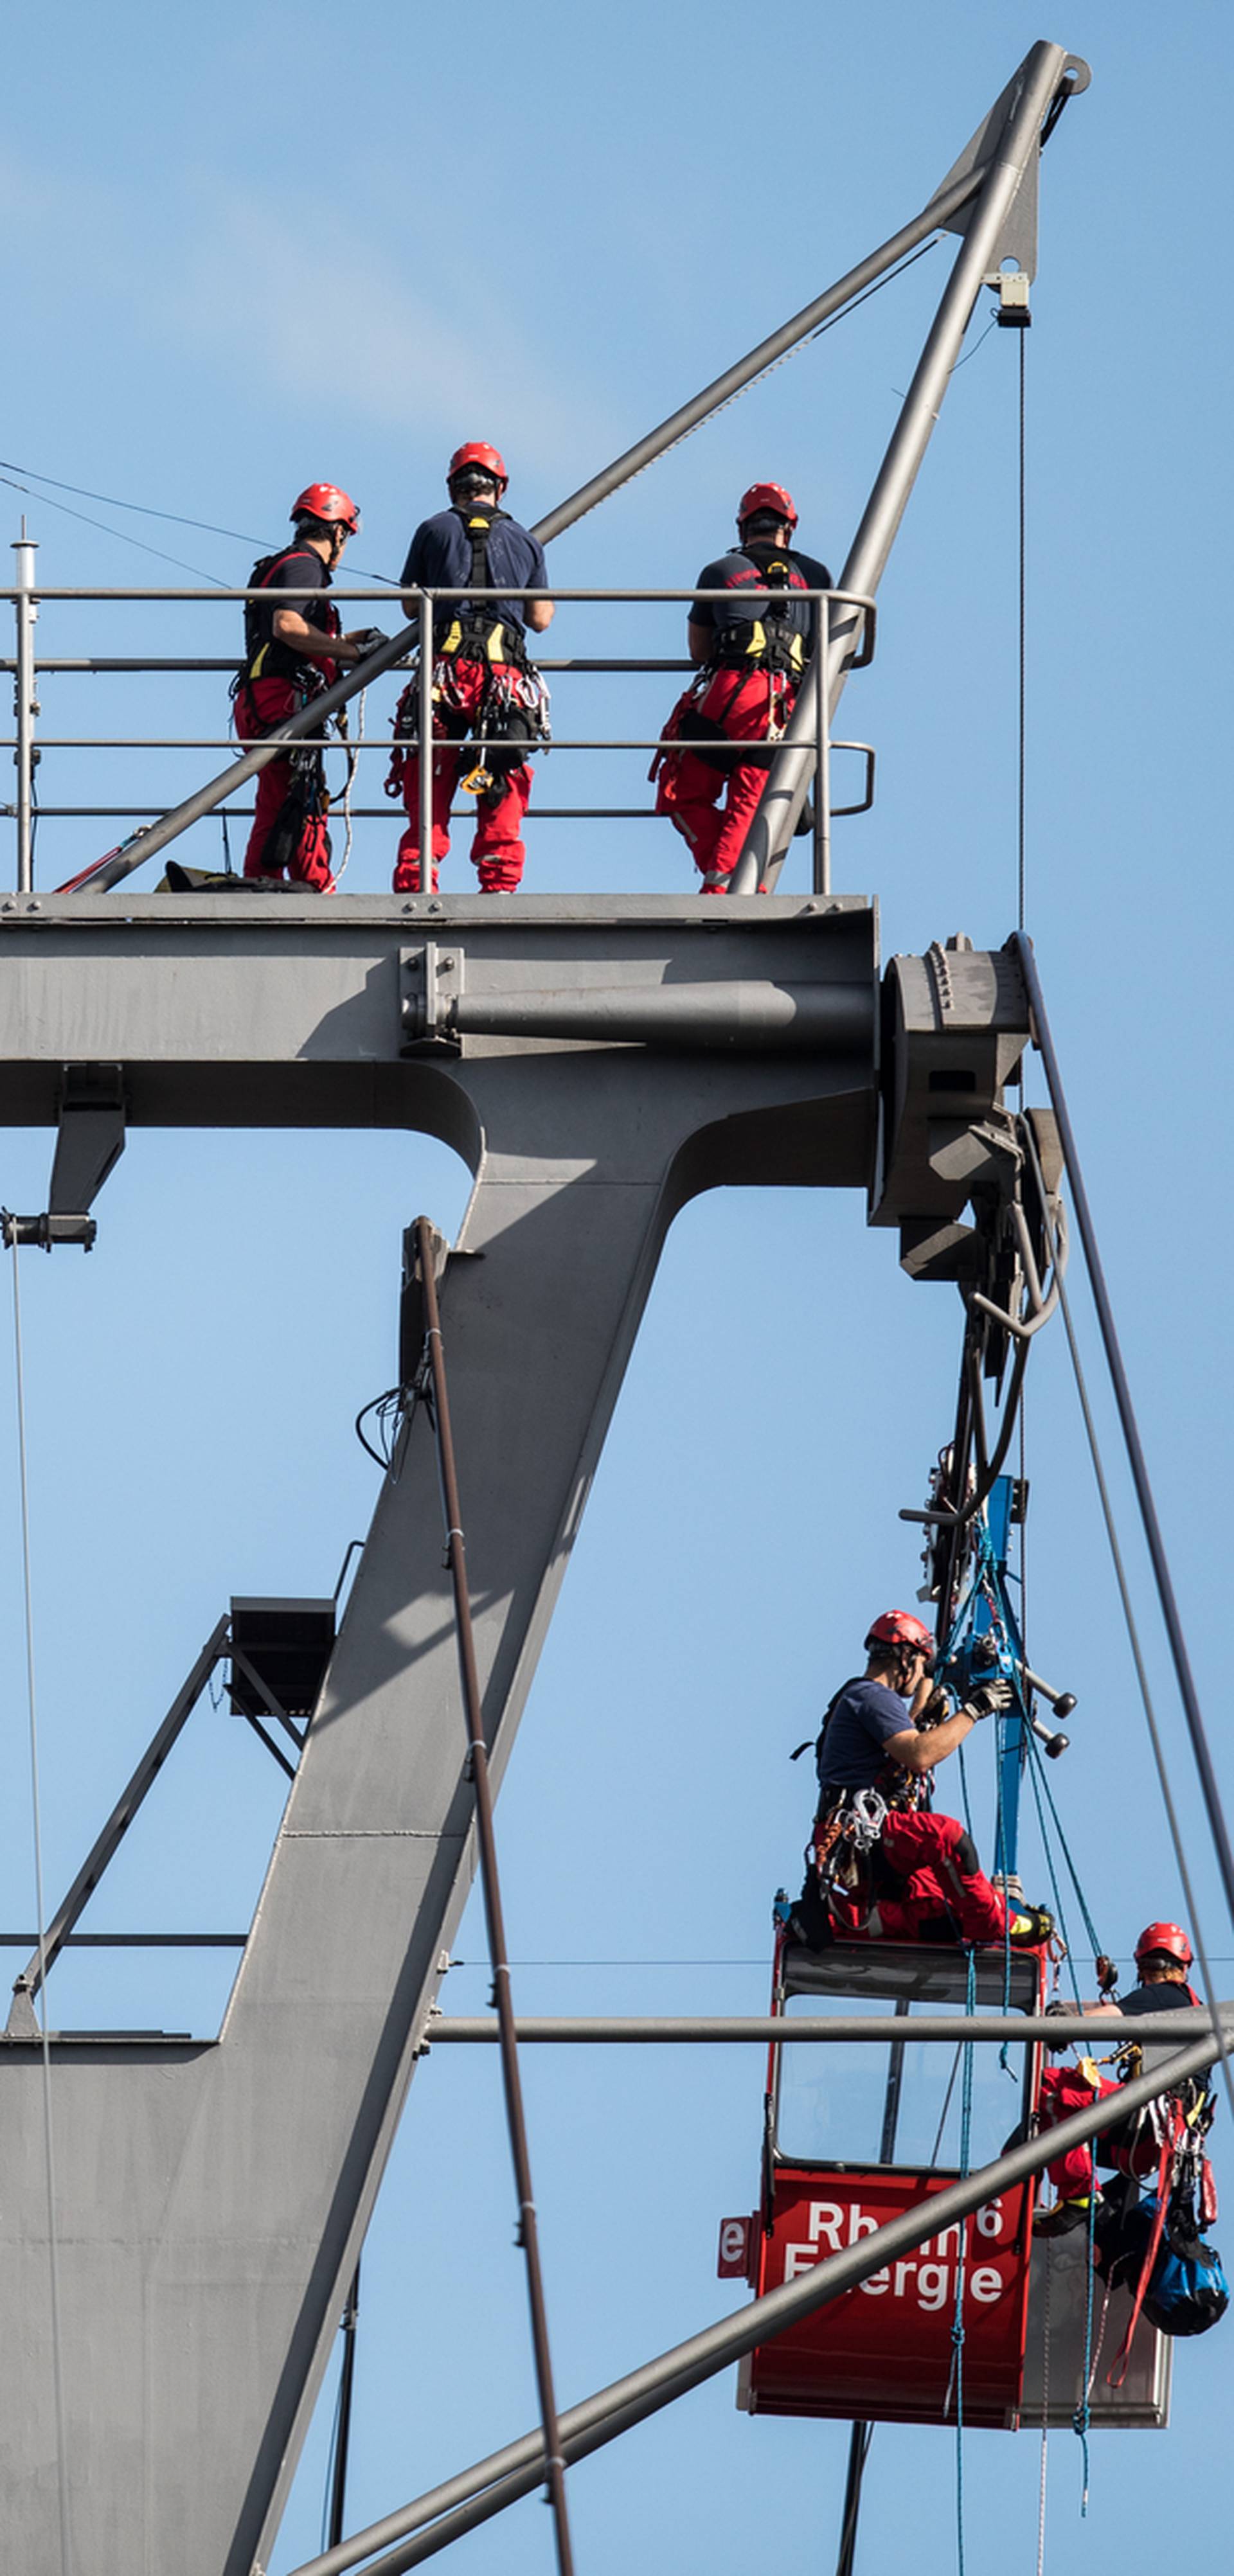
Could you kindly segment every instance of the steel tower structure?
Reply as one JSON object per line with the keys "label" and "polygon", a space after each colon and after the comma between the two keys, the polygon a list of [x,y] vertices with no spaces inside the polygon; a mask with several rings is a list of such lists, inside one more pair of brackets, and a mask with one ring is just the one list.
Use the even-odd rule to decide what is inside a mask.
{"label": "steel tower structure", "polygon": [[[860,1189],[918,1277],[995,1279],[1020,1178],[1001,1096],[1030,1036],[1019,961],[951,940],[880,975],[875,907],[863,897],[733,895],[725,905],[636,896],[310,899],[35,894],[26,867],[0,909],[0,1120],[59,1128],[45,1237],[78,1240],[126,1124],[418,1128],[452,1144],[475,1175],[465,1226],[437,1260],[459,1455],[465,1457],[477,1659],[494,1781],[505,1766],[668,1224],[692,1194],[728,1183]],[[54,2039],[65,2406],[77,2471],[90,2494],[92,2576],[254,2576],[269,2552],[474,1864],[474,1794],[460,1709],[435,1463],[404,1420],[280,1827],[218,2040]],[[929,205],[883,249],[541,524],[551,537],[940,225],[961,235],[956,265],[845,570],[845,589],[873,596],[978,291],[1010,261],[1031,276],[1039,143],[1088,71],[1059,47],[1037,44]],[[26,2576],[54,2576],[59,2563],[40,2050],[27,1977],[9,2024],[0,2097],[1,2235],[10,2311],[23,2322],[0,2349],[0,2424],[9,2562]],[[791,730],[741,868],[773,886],[813,759]],[[271,755],[255,750],[139,840],[114,883]],[[833,634],[823,679],[833,709],[860,640],[860,608]],[[340,703],[408,647],[405,633],[335,688]]]}

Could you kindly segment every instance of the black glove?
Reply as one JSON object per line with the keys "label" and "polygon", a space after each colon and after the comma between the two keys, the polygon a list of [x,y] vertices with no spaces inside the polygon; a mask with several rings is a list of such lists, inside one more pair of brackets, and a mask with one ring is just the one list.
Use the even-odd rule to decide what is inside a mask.
{"label": "black glove", "polygon": [[352,639],[362,660],[392,639],[384,631],[375,627],[354,633]]}
{"label": "black glove", "polygon": [[995,1713],[1004,1711],[1013,1705],[1015,1694],[1010,1682],[1000,1678],[995,1678],[975,1689],[964,1703],[959,1713],[967,1716],[976,1721]]}
{"label": "black glove", "polygon": [[915,1722],[918,1728],[927,1730],[947,1721],[953,1711],[950,1694],[943,1686],[937,1685],[931,1692]]}

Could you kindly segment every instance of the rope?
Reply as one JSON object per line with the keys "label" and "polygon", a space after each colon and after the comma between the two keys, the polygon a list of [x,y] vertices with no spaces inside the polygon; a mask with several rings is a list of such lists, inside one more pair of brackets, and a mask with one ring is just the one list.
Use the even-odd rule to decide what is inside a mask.
{"label": "rope", "polygon": [[13,1306],[18,1460],[36,1913],[40,1970],[38,2021],[41,2042],[45,2183],[47,2207],[50,2310],[56,2442],[61,2576],[70,2576],[71,2555],[58,2248],[50,2054],[46,2007],[46,1923],[44,1899],[26,1429],[18,1247],[13,1241]]}
{"label": "rope", "polygon": [[[956,2499],[958,2576],[965,2576],[963,2455],[963,2350],[965,2335],[963,2312],[969,2220],[960,2224],[957,2260],[956,2302],[952,2328],[953,2366],[956,2403]],[[960,2132],[960,2178],[966,2178],[970,2169],[973,2079],[973,2042],[963,2045],[963,2071]],[[967,1980],[966,2011],[971,2017],[976,2005],[975,1951],[970,1947],[967,1952]]]}
{"label": "rope", "polygon": [[[1216,2028],[1217,1988],[1204,1938],[1181,1829],[1132,1602],[1100,1446],[1075,1333],[1069,1297],[1064,1280],[1059,1280],[1060,1304],[1076,1388],[1090,1454],[1116,1582],[1174,1854],[1198,1954],[1205,1997]],[[1219,2061],[1230,2110],[1234,2117],[1234,2078],[1224,2055]],[[1030,1151],[1039,1172],[1030,1133]]]}
{"label": "rope", "polygon": [[1101,1947],[1045,1772],[1043,1760],[1035,1738],[1030,1738],[1030,1758],[1034,1765],[1048,1805],[1058,1839],[1073,1885],[1087,1935],[1093,1946],[1093,1957],[1101,1955]]}
{"label": "rope", "polygon": [[1019,345],[1018,533],[1018,759],[1017,788],[1017,926],[1022,935],[1025,929],[1026,883],[1025,844],[1026,744],[1026,345],[1028,334],[1022,329],[1016,335]]}
{"label": "rope", "polygon": [[345,827],[345,844],[342,857],[335,874],[337,883],[346,871],[351,857],[353,839],[352,806],[352,790],[358,764],[358,752],[364,741],[366,688],[359,692],[357,703],[357,728],[354,745],[349,740],[347,744],[347,763],[342,805]]}
{"label": "rope", "polygon": [[1043,2321],[1042,2400],[1042,2433],[1039,2481],[1037,2554],[1035,2576],[1043,2576],[1044,2566],[1048,2469],[1050,2348],[1051,2340],[1052,2243],[1047,2239],[1044,2246],[1045,2260]]}
{"label": "rope", "polygon": [[1045,1860],[1050,1881],[1055,1917],[1063,1943],[1076,2011],[1082,2010],[1073,1949],[1068,1936],[1067,1923],[1041,1800],[1037,1768],[1030,1760],[1029,1775],[1034,1794]]}
{"label": "rope", "polygon": [[1098,2193],[1095,2150],[1090,2140],[1088,2149],[1089,2161],[1089,2197],[1086,2245],[1087,2258],[1082,2396],[1073,2418],[1074,2429],[1080,2441],[1082,2466],[1081,2519],[1086,2518],[1089,2498],[1090,2466],[1088,2440],[1092,2375],[1092,2330],[1094,2299],[1094,2247],[1096,2206]]}

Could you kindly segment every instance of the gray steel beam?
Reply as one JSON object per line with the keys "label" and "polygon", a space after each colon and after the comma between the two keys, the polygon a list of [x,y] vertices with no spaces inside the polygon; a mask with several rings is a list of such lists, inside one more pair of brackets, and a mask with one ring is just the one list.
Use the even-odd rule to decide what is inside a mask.
{"label": "gray steel beam", "polygon": [[[667,1225],[688,1196],[726,1181],[863,1188],[875,1149],[874,916],[860,904],[733,904],[712,929],[696,903],[600,898],[582,902],[360,898],[336,905],[30,898],[0,918],[0,1122],[54,1117],[62,1065],[81,1060],[119,1065],[131,1123],[372,1124],[426,1128],[457,1147],[477,1176],[459,1247],[443,1281],[460,1476],[466,1476],[476,1649],[494,1783],[501,1778]],[[53,2046],[52,2098],[63,2231],[59,2251],[68,2428],[75,2492],[90,2499],[92,2576],[245,2576],[268,2555],[451,1939],[471,1883],[473,1817],[432,1442],[413,1420],[374,1516],[217,2045]],[[477,1035],[427,1062],[402,1057],[407,952],[464,956],[468,990],[494,993],[706,983],[852,986],[865,1038],[848,1052],[739,1053],[703,1038],[690,1050]],[[28,2040],[8,2043],[0,2099],[0,2264],[23,2334],[0,2344],[0,2471],[10,2563],[51,2576],[56,2547],[52,2428],[40,2058]]]}
{"label": "gray steel beam", "polygon": [[[913,2249],[1071,2149],[1085,2143],[1234,2048],[1234,2039],[1217,2040],[1210,2032],[1163,2065],[943,2189],[841,2252],[828,2257],[800,2278],[754,2300],[561,2415],[559,2428],[568,2462],[581,2459]],[[295,2570],[293,2576],[341,2576],[369,2559],[368,2576],[398,2576],[534,2488],[543,2475],[542,2439],[530,2433]]]}
{"label": "gray steel beam", "polygon": [[[871,2044],[989,2042],[1040,2043],[1055,2049],[1082,2042],[1117,2047],[1124,2032],[1128,2044],[1146,2041],[1145,2021],[1141,2016],[1103,2015],[1099,2020],[1071,2012],[1043,2017],[1016,2013],[943,2016],[921,2013],[902,2026],[891,2015],[817,2016],[520,2016],[515,2024],[518,2043],[615,2044],[756,2043],[762,2046],[802,2042]],[[425,2025],[425,2043],[493,2043],[499,2036],[495,2017],[437,2014]],[[1151,2017],[1152,2043],[1186,2042],[1195,2032],[1195,2006]],[[1216,2006],[1220,2024],[1234,2038],[1234,2001]]]}
{"label": "gray steel beam", "polygon": [[[1075,87],[1087,86],[1088,68],[1055,44],[1035,44],[1006,93],[1007,109],[1000,134],[988,134],[980,188],[967,215],[963,241],[840,579],[841,589],[875,594],[924,455],[983,279],[998,266],[1006,226],[1030,168],[1035,168],[1042,122],[1070,70],[1078,74]],[[762,882],[774,888],[813,774],[814,691],[806,675],[731,882],[732,893],[753,894]],[[846,680],[859,620],[852,614],[832,618],[826,682],[827,711],[832,718]]]}

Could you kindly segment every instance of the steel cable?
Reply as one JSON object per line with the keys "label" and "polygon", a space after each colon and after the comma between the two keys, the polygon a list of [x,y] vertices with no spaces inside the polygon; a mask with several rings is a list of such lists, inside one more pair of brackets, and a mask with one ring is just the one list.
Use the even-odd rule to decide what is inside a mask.
{"label": "steel cable", "polygon": [[17,1241],[9,1236],[6,1221],[5,1232],[12,1254],[16,1413],[35,1891],[40,1977],[37,2019],[41,2046],[45,2185],[47,2208],[50,2314],[57,2464],[58,2514],[62,2576],[71,2576],[71,2536],[67,2456],[51,2076],[46,1994],[47,1957],[42,1848],[40,1787],[23,1350]]}
{"label": "steel cable", "polygon": [[[1060,1282],[1060,1303],[1071,1363],[1119,1596],[1176,1863],[1200,1961],[1202,1985],[1211,2020],[1215,2026],[1218,1998],[1211,1957],[1206,1945],[1152,1693],[1141,1644],[1100,1445],[1079,1350],[1066,1285]],[[1230,2110],[1234,2117],[1234,2084],[1228,2064],[1222,2059],[1222,2074]],[[1040,1182],[1040,1167],[1030,1129],[1029,1150]]]}

